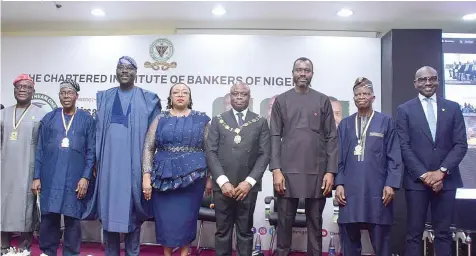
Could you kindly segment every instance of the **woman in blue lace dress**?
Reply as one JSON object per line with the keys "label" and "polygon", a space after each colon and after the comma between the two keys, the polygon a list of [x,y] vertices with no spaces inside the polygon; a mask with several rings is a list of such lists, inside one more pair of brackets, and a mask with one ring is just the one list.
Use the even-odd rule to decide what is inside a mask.
{"label": "woman in blue lace dress", "polygon": [[207,179],[207,167],[205,155],[205,144],[210,118],[204,113],[192,110],[192,102],[190,88],[184,84],[177,84],[172,87],[168,98],[167,111],[162,112],[150,126],[145,140],[143,155],[143,190],[145,199],[152,202],[156,231],[156,241],[164,247],[165,256],[171,256],[173,248],[180,247],[182,256],[187,255],[189,246],[196,238],[196,229],[198,214]]}

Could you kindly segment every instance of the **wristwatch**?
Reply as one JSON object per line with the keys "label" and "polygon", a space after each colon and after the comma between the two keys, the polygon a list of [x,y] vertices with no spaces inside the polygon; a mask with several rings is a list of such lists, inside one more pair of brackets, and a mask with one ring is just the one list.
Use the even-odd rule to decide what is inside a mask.
{"label": "wristwatch", "polygon": [[440,167],[440,171],[444,173],[445,174],[447,174],[448,169],[444,167]]}

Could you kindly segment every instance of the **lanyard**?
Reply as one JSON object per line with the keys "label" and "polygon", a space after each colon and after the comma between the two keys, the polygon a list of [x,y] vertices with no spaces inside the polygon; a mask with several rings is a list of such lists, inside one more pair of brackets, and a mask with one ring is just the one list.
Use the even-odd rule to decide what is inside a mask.
{"label": "lanyard", "polygon": [[71,119],[68,123],[67,125],[64,117],[64,109],[62,109],[62,117],[63,125],[65,129],[65,134],[67,138],[67,135],[72,123],[75,116],[76,110],[75,111],[71,118]]}
{"label": "lanyard", "polygon": [[22,114],[17,124],[16,119],[16,111],[17,107],[16,105],[13,111],[13,119],[12,123],[13,125],[13,129],[15,132],[24,118],[29,109],[30,109],[32,105],[30,102],[30,105]]}
{"label": "lanyard", "polygon": [[366,137],[366,134],[368,129],[370,125],[370,123],[373,117],[375,112],[373,110],[372,113],[370,117],[365,126],[364,130],[361,135],[360,132],[360,130],[358,124],[358,114],[356,114],[355,121],[355,126],[356,136],[360,145],[362,138]]}

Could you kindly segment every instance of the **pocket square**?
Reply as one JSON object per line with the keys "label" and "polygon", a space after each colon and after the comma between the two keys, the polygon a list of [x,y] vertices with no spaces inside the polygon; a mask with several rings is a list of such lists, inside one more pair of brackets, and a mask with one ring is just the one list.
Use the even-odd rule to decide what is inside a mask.
{"label": "pocket square", "polygon": [[384,134],[383,133],[371,132],[370,131],[369,136],[382,137],[384,137]]}

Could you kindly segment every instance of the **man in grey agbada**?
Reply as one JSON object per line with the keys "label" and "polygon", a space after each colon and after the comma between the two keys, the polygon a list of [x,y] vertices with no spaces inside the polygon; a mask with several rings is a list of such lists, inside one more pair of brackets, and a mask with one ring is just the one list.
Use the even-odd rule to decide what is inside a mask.
{"label": "man in grey agbada", "polygon": [[313,63],[305,57],[295,60],[292,72],[293,76],[294,88],[283,93],[276,98],[272,110],[270,123],[271,145],[271,159],[269,168],[273,173],[273,181],[275,193],[278,197],[277,202],[278,216],[277,239],[277,250],[279,256],[289,255],[292,239],[292,228],[297,210],[299,199],[305,199],[305,210],[307,221],[308,240],[307,251],[309,255],[322,255],[322,215],[327,197],[331,195],[334,179],[334,175],[337,171],[337,162],[338,148],[336,126],[331,102],[328,96],[310,88],[310,84],[313,76]]}
{"label": "man in grey agbada", "polygon": [[33,177],[36,146],[37,148],[38,131],[41,119],[47,113],[40,108],[32,104],[32,98],[35,92],[33,79],[26,74],[21,74],[13,81],[14,89],[14,96],[17,103],[14,105],[1,110],[1,183],[1,246],[3,254],[11,246],[10,242],[12,233],[20,232],[19,250],[29,250],[32,242],[33,234],[38,218],[34,194],[30,191],[30,187]]}

